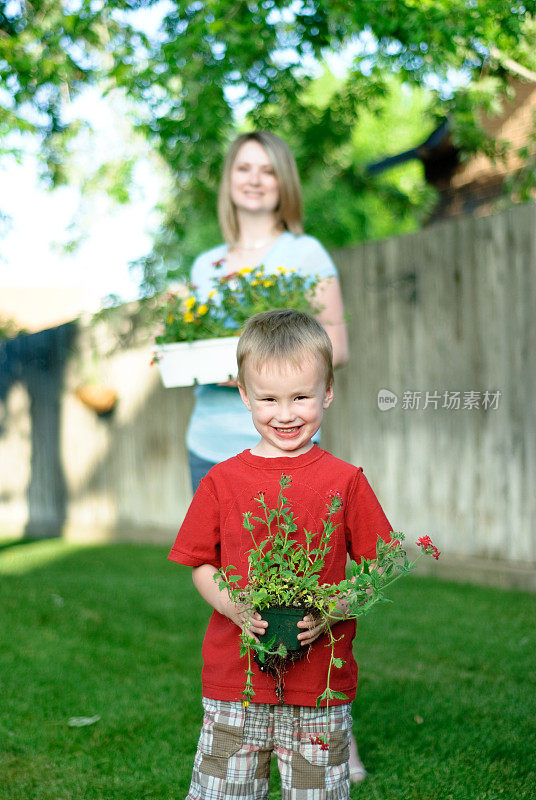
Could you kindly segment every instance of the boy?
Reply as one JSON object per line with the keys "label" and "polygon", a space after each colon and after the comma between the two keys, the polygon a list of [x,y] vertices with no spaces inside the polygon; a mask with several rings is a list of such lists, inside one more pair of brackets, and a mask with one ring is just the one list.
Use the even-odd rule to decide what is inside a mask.
{"label": "boy", "polygon": [[283,800],[349,800],[348,758],[351,727],[350,702],[355,696],[358,671],[351,651],[356,624],[352,621],[337,621],[336,656],[346,663],[331,676],[332,688],[348,695],[349,701],[331,701],[329,749],[315,738],[323,728],[326,710],[316,708],[315,700],[325,688],[329,654],[322,626],[309,615],[298,623],[296,635],[308,653],[285,671],[284,704],[279,706],[273,679],[253,665],[254,698],[247,707],[241,702],[244,668],[240,655],[239,634],[246,624],[252,636],[263,636],[268,623],[231,601],[226,591],[221,592],[213,577],[219,569],[233,563],[238,574],[247,575],[247,552],[251,546],[250,534],[242,526],[242,514],[247,511],[258,512],[253,498],[263,491],[269,508],[275,506],[282,471],[293,479],[286,492],[300,527],[293,535],[299,542],[304,529],[315,530],[325,513],[328,498],[338,491],[343,505],[332,520],[338,523],[320,580],[335,583],[344,579],[347,553],[355,560],[375,557],[377,535],[388,539],[392,529],[361,469],[340,461],[310,441],[321,425],[323,414],[333,400],[333,375],[331,343],[324,329],[313,317],[293,310],[275,310],[256,315],[247,322],[237,348],[239,392],[261,437],[257,446],[213,467],[200,484],[168,558],[193,567],[193,584],[214,609],[203,644],[203,704],[205,713],[188,800],[267,799],[271,753],[276,753],[281,776]]}

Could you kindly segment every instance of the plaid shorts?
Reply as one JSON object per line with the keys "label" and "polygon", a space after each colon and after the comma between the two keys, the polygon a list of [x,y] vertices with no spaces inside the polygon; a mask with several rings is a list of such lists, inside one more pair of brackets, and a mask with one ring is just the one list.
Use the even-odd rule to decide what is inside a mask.
{"label": "plaid shorts", "polygon": [[349,800],[350,788],[348,759],[352,721],[349,703],[330,708],[329,721],[329,750],[312,741],[324,732],[326,710],[313,707],[251,703],[247,709],[240,702],[220,701],[203,698],[204,719],[194,764],[192,780],[187,800],[224,800],[235,798],[246,800],[264,800],[268,799],[271,755],[276,754],[281,780],[282,800]]}

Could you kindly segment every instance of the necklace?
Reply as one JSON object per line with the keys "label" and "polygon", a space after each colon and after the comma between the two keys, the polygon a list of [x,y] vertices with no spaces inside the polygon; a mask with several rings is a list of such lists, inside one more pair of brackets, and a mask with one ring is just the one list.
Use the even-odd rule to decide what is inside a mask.
{"label": "necklace", "polygon": [[239,249],[248,251],[260,249],[273,242],[277,238],[279,234],[272,234],[270,237],[259,240],[255,240],[250,243],[239,246]]}

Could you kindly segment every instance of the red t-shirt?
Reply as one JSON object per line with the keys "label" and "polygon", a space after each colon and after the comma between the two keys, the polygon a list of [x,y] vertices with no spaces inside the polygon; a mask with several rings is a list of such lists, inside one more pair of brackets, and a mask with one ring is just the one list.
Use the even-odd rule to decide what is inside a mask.
{"label": "red t-shirt", "polygon": [[[295,457],[266,458],[252,455],[248,450],[213,467],[200,483],[169,555],[170,560],[194,567],[207,563],[219,568],[233,564],[245,585],[248,572],[247,552],[252,548],[251,534],[243,528],[243,513],[249,511],[258,516],[259,506],[253,499],[263,490],[268,508],[276,508],[281,472],[292,477],[292,483],[284,490],[299,529],[292,536],[298,542],[305,544],[303,529],[316,532],[320,530],[320,520],[326,517],[329,498],[337,491],[343,500],[342,508],[331,518],[334,523],[340,523],[333,534],[320,581],[334,583],[344,580],[347,553],[359,563],[361,557],[375,558],[377,536],[388,539],[392,529],[362,470],[336,458],[315,445],[307,454]],[[246,659],[239,656],[239,628],[226,617],[213,611],[202,647],[203,660],[202,681],[203,695],[211,699],[239,701],[243,690]],[[325,688],[330,654],[327,634],[313,642],[308,655],[289,667],[284,680],[284,700],[286,704],[312,706]],[[346,693],[350,701],[354,699],[357,685],[357,667],[352,652],[352,641],[355,634],[355,620],[336,623],[334,630],[339,639],[334,654],[345,661],[343,668],[332,670],[332,689]],[[252,702],[277,703],[273,678],[262,672],[253,664],[255,693]],[[334,705],[347,701],[340,700],[330,703]]]}

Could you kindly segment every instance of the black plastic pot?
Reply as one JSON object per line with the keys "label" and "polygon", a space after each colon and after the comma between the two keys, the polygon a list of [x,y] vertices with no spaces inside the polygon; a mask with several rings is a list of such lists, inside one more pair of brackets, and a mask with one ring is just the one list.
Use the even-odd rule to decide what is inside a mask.
{"label": "black plastic pot", "polygon": [[269,623],[263,638],[267,642],[275,635],[275,640],[274,647],[278,647],[282,643],[288,651],[298,651],[302,649],[297,636],[303,629],[298,628],[297,624],[307,613],[306,608],[294,607],[273,607],[259,611],[261,618]]}

